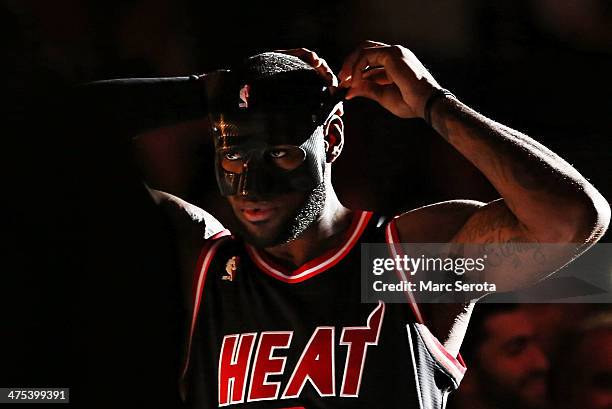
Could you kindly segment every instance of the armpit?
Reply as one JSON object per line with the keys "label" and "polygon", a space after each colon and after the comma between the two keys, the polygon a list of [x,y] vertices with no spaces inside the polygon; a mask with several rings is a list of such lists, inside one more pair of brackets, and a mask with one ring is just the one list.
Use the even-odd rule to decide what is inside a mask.
{"label": "armpit", "polygon": [[159,190],[151,188],[145,185],[154,202],[160,206],[166,213],[179,232],[186,233],[195,234],[206,239],[216,234],[224,229],[223,225],[214,217],[209,213],[202,209],[172,194]]}

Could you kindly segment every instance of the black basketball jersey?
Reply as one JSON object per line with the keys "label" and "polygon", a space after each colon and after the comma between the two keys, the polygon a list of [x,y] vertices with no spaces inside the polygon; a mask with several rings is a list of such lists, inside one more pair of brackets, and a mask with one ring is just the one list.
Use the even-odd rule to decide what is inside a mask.
{"label": "black basketball jersey", "polygon": [[342,245],[290,272],[270,260],[263,252],[224,232],[210,239],[201,253],[195,277],[194,305],[185,361],[180,382],[183,399],[193,408],[272,408],[276,409],[369,408],[443,408],[449,392],[457,387],[465,370],[464,364],[448,353],[422,322],[416,304],[361,303],[360,243],[397,242],[395,223],[370,212],[356,211]]}

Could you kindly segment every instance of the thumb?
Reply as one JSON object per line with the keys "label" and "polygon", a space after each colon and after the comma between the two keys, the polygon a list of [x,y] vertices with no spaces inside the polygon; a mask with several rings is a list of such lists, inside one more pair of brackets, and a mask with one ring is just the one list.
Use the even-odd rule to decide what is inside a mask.
{"label": "thumb", "polygon": [[378,101],[381,97],[384,90],[384,86],[371,81],[354,81],[347,93],[345,98],[349,100],[355,97],[366,97]]}

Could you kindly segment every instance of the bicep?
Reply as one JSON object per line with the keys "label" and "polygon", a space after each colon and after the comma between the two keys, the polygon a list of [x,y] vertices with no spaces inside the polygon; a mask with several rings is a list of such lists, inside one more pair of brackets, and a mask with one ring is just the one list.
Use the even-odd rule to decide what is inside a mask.
{"label": "bicep", "polygon": [[564,245],[555,245],[547,243],[541,243],[531,235],[525,227],[514,215],[506,205],[502,198],[491,202],[476,210],[465,222],[449,242],[463,244],[461,257],[474,259],[481,258],[485,259],[483,272],[466,272],[462,278],[466,281],[479,282],[485,281],[496,284],[496,291],[512,291],[533,283],[545,277],[560,268],[575,257],[577,247],[570,244]]}
{"label": "bicep", "polygon": [[467,221],[477,210],[485,205],[485,203],[472,200],[452,200],[428,205],[406,212],[393,219],[402,242],[421,243],[447,243],[462,227]]}
{"label": "bicep", "polygon": [[223,225],[213,216],[206,211],[178,197],[163,191],[151,188],[145,184],[146,187],[153,201],[165,212],[180,235],[193,236],[200,236],[206,240],[224,229]]}
{"label": "bicep", "polygon": [[154,202],[161,208],[168,219],[174,232],[174,239],[181,276],[181,284],[184,302],[187,308],[191,307],[194,275],[201,250],[209,238],[224,230],[223,225],[209,213],[202,209],[175,196],[163,191],[152,189],[146,186]]}

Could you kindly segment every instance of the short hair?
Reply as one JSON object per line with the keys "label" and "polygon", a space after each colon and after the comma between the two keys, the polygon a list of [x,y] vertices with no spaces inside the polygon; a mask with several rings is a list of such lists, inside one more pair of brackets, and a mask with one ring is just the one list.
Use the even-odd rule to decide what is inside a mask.
{"label": "short hair", "polygon": [[246,58],[238,68],[242,71],[242,75],[247,79],[252,81],[273,78],[280,75],[286,75],[290,73],[293,75],[316,74],[316,70],[310,65],[303,61],[299,58],[291,55],[275,52],[265,52]]}

